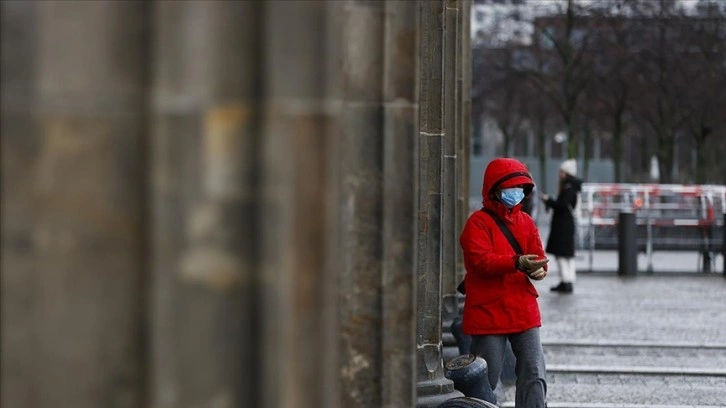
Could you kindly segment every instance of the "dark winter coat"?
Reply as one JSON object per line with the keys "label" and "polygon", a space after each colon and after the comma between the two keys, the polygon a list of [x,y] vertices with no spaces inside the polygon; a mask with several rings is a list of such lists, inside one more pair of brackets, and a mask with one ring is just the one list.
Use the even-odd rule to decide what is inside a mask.
{"label": "dark winter coat", "polygon": [[546,208],[553,210],[550,232],[546,247],[546,252],[559,257],[574,257],[575,249],[575,221],[573,212],[576,207],[578,194],[581,190],[582,180],[568,175],[564,181],[556,200],[550,197],[545,202]]}
{"label": "dark winter coat", "polygon": [[[492,217],[483,211],[476,211],[468,219],[460,239],[466,271],[465,279],[466,293],[463,315],[463,333],[473,335],[518,333],[542,325],[537,299],[538,293],[527,275],[516,268],[517,254]],[[498,215],[515,237],[525,254],[537,254],[544,257],[544,250],[535,225],[531,217],[521,211],[521,202],[510,210],[490,194],[498,188],[507,188],[522,184],[533,187],[532,180],[523,164],[513,159],[500,158],[492,161],[485,171],[482,193],[484,207]]]}

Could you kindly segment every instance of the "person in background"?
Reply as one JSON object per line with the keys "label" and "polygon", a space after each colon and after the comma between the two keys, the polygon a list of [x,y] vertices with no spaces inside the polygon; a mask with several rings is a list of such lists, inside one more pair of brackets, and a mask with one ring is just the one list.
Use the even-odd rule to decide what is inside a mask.
{"label": "person in background", "polygon": [[[516,360],[516,386],[515,407],[544,408],[546,396],[545,362],[540,337],[541,316],[537,300],[538,292],[530,280],[543,280],[547,274],[547,259],[536,227],[531,217],[522,212],[522,200],[535,186],[525,166],[517,160],[506,158],[498,158],[490,162],[485,171],[482,191],[483,209],[470,214],[460,238],[466,271],[465,280],[466,294],[463,315],[463,332],[472,336],[471,353],[483,358],[488,363],[488,378],[492,389],[496,389],[503,367],[507,342],[511,343]],[[504,226],[509,232],[514,242],[507,238]],[[522,252],[516,250],[517,245]]]}
{"label": "person in background", "polygon": [[559,171],[559,188],[556,200],[547,194],[540,196],[545,205],[547,210],[553,209],[551,225],[546,247],[546,253],[554,255],[559,269],[560,283],[551,288],[552,291],[562,293],[573,293],[573,286],[576,280],[575,256],[575,216],[574,212],[577,205],[578,194],[581,190],[582,180],[577,177],[577,163],[575,159],[568,159],[561,163]]}
{"label": "person in background", "polygon": [[522,211],[528,214],[532,218],[536,226],[539,213],[539,202],[537,188],[535,184],[530,194],[527,195],[523,201]]}

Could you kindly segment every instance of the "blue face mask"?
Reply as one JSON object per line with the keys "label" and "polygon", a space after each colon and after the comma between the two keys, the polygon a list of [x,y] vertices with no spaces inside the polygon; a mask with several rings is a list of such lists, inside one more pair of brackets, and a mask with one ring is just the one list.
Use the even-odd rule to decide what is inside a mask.
{"label": "blue face mask", "polygon": [[500,190],[500,198],[506,207],[511,209],[518,204],[523,200],[525,196],[523,188],[515,187]]}

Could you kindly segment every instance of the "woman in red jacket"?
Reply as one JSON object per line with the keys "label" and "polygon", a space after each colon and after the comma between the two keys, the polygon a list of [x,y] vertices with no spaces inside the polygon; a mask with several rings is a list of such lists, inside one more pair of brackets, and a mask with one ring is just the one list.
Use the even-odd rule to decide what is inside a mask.
{"label": "woman in red jacket", "polygon": [[[545,365],[539,332],[541,320],[537,299],[538,294],[530,279],[542,280],[547,274],[545,253],[536,227],[531,217],[521,210],[523,198],[532,192],[534,184],[524,165],[515,159],[498,158],[489,163],[485,171],[482,190],[483,208],[470,216],[460,238],[466,270],[465,281],[466,294],[463,315],[463,332],[472,336],[471,352],[487,360],[489,383],[495,389],[502,370],[506,344],[509,339],[517,359],[516,368],[517,377],[515,406],[519,408],[544,408],[546,393]],[[510,242],[502,228],[498,225],[496,216],[510,232],[516,242]]]}

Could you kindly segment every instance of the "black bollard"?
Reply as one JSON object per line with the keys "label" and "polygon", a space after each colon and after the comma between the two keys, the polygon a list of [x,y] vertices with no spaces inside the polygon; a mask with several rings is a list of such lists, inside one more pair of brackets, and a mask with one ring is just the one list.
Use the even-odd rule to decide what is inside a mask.
{"label": "black bollard", "polygon": [[455,389],[461,392],[467,397],[472,397],[496,404],[496,399],[488,379],[488,369],[486,361],[482,358],[472,354],[467,354],[455,358],[445,363],[445,376],[454,382]]}
{"label": "black bollard", "polygon": [[633,276],[637,274],[637,255],[638,251],[637,242],[636,218],[634,213],[630,212],[622,212],[619,214],[618,237],[618,248],[619,260],[618,275],[625,276]]}
{"label": "black bollard", "polygon": [[458,316],[454,318],[454,319],[451,325],[451,332],[455,338],[459,351],[459,355],[464,355],[470,353],[470,348],[472,340],[470,336],[463,333],[462,324],[462,318]]}
{"label": "black bollard", "polygon": [[446,401],[436,408],[499,408],[495,405],[479,399],[468,397],[458,397]]}

